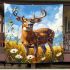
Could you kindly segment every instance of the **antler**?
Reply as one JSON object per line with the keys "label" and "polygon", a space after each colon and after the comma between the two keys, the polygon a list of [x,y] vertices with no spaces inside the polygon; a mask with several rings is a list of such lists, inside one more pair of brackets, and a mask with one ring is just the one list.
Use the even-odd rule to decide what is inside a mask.
{"label": "antler", "polygon": [[18,21],[22,21],[22,18],[24,17],[17,16],[18,12],[18,8],[17,7],[12,10],[13,12],[14,17],[15,16]]}
{"label": "antler", "polygon": [[31,18],[30,21],[32,23],[36,23],[41,22],[41,19],[47,15],[46,11],[45,10],[41,10],[41,16],[36,18],[34,13],[32,20]]}
{"label": "antler", "polygon": [[46,16],[47,14],[48,13],[44,10],[41,10],[41,16],[38,18],[42,18]]}
{"label": "antler", "polygon": [[13,15],[16,16],[17,16],[18,12],[18,11],[17,7],[12,10],[13,11]]}

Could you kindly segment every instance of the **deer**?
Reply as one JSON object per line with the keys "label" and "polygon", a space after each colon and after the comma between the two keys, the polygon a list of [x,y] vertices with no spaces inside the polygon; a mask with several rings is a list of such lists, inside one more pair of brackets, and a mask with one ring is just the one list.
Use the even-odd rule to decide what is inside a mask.
{"label": "deer", "polygon": [[24,45],[27,52],[26,53],[27,56],[29,52],[29,48],[34,48],[34,52],[35,56],[37,56],[38,48],[38,47],[40,44],[43,51],[44,55],[46,51],[45,43],[46,44],[47,42],[52,52],[52,56],[53,54],[53,50],[52,46],[53,48],[53,43],[54,35],[55,35],[54,31],[48,28],[40,28],[36,30],[33,30],[33,25],[36,23],[38,23],[42,21],[42,17],[43,19],[47,14],[48,13],[44,10],[41,10],[41,16],[39,17],[35,17],[35,16],[34,14],[33,18],[28,19],[28,18],[23,17],[25,16],[20,17],[22,16],[18,16],[15,14],[15,10],[13,13],[16,17],[17,20],[22,22],[22,29],[21,40],[23,45]]}

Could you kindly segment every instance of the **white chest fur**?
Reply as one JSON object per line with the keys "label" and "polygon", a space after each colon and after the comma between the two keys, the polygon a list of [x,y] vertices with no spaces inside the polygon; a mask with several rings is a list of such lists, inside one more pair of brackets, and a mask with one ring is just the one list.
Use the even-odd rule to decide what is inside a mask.
{"label": "white chest fur", "polygon": [[26,27],[22,27],[24,28],[22,29],[26,31],[28,29]]}

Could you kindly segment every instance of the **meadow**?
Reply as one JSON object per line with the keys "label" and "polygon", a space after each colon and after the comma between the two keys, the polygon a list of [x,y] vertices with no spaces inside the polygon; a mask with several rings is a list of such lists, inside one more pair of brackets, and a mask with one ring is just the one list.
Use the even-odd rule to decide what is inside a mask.
{"label": "meadow", "polygon": [[[32,48],[29,49],[29,54],[30,55],[26,56],[26,52],[25,48],[22,43],[18,43],[15,41],[5,41],[5,47],[4,47],[6,54],[7,52],[8,58],[8,62],[12,62],[25,63],[44,63],[51,62],[52,56],[51,51],[49,46],[46,46],[46,53],[44,54],[40,46],[38,46],[38,48],[37,57],[34,56],[34,49]],[[63,47],[62,45],[59,46],[53,46],[54,56],[54,62],[59,62],[63,60],[64,59],[60,59],[63,58],[63,50],[64,52]]]}

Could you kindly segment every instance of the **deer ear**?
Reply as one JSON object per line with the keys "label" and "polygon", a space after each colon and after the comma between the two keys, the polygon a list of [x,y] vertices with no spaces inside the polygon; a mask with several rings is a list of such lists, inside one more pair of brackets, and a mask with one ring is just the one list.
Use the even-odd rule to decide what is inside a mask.
{"label": "deer ear", "polygon": [[19,21],[20,21],[20,17],[18,16],[15,18]]}

